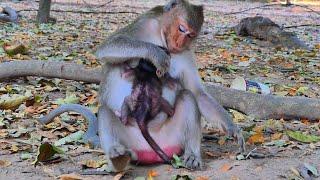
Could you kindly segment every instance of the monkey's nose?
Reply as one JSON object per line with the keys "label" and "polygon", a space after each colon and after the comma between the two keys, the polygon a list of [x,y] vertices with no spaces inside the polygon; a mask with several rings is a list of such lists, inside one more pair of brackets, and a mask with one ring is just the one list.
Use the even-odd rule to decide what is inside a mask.
{"label": "monkey's nose", "polygon": [[163,74],[160,70],[156,70],[156,73],[158,77],[162,77],[163,75]]}

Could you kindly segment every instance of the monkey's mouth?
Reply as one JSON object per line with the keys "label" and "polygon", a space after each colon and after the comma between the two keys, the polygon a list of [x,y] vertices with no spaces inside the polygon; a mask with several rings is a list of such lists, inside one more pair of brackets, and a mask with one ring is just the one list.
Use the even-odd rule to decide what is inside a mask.
{"label": "monkey's mouth", "polygon": [[172,45],[168,48],[171,48],[168,50],[172,53],[178,53],[183,51],[183,49],[177,46]]}

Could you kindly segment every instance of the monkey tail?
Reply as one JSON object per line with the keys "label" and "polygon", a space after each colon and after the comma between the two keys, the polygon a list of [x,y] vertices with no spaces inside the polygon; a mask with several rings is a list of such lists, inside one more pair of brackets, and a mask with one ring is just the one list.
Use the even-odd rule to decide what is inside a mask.
{"label": "monkey tail", "polygon": [[147,125],[142,121],[138,121],[138,125],[143,136],[148,143],[151,147],[159,156],[165,163],[170,164],[171,164],[171,161],[167,154],[164,152],[154,140],[151,136],[147,128]]}
{"label": "monkey tail", "polygon": [[43,124],[47,124],[53,121],[54,118],[65,112],[72,111],[76,112],[82,115],[88,122],[88,129],[86,133],[84,134],[83,139],[86,142],[88,142],[94,145],[94,147],[99,147],[100,145],[99,137],[97,136],[98,128],[98,122],[97,118],[94,113],[84,106],[76,104],[65,104],[55,109],[48,114],[48,115],[38,119],[39,122]]}

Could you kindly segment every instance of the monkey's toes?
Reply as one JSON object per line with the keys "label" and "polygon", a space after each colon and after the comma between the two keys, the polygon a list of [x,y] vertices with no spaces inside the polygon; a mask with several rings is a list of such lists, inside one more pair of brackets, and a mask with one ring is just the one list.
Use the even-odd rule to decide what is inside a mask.
{"label": "monkey's toes", "polygon": [[197,169],[201,169],[202,167],[202,161],[200,156],[197,156],[193,154],[186,154],[188,155],[184,155],[183,160],[184,160],[184,164],[187,168],[195,170]]}
{"label": "monkey's toes", "polygon": [[244,138],[242,134],[242,132],[240,128],[236,126],[235,126],[231,128],[228,128],[227,130],[228,136],[236,138],[237,141],[240,147],[240,152],[244,152],[245,150],[245,142]]}
{"label": "monkey's toes", "polygon": [[109,151],[109,157],[111,158],[115,158],[121,156],[121,155],[125,155],[126,153],[125,147],[122,145],[116,145],[112,147],[111,147]]}

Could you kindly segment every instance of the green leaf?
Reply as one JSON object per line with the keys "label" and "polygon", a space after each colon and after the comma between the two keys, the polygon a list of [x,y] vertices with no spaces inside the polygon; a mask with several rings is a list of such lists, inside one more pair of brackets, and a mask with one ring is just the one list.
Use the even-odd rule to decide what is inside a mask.
{"label": "green leaf", "polygon": [[297,91],[298,94],[305,94],[306,92],[309,88],[307,87],[299,87]]}
{"label": "green leaf", "polygon": [[20,158],[23,160],[31,159],[32,157],[33,156],[29,153],[24,153],[20,155]]}
{"label": "green leaf", "polygon": [[[2,47],[0,47],[0,56],[4,56],[5,55],[5,52],[4,49]],[[2,46],[2,45],[1,45]]]}
{"label": "green leaf", "polygon": [[67,143],[74,142],[76,142],[82,139],[83,135],[84,135],[84,131],[79,131],[74,133],[73,133],[61,139],[60,139],[54,143],[55,146],[59,146],[63,145]]}
{"label": "green leaf", "polygon": [[264,144],[267,146],[271,146],[284,147],[290,144],[291,143],[284,141],[286,140],[274,140],[276,141],[272,141]]}
{"label": "green leaf", "polygon": [[55,146],[50,144],[46,142],[47,143],[42,144],[39,146],[36,160],[31,164],[34,164],[36,166],[39,162],[44,161],[50,160],[55,154],[64,154],[64,151]]}
{"label": "green leaf", "polygon": [[3,117],[0,117],[0,127],[3,126],[5,126],[4,119]]}
{"label": "green leaf", "polygon": [[184,167],[185,169],[185,166],[182,161],[180,157],[178,157],[175,153],[173,156],[173,161],[172,159],[171,163],[174,168],[179,168]]}
{"label": "green leaf", "polygon": [[141,176],[139,177],[134,178],[134,180],[145,180],[146,178]]}
{"label": "green leaf", "polygon": [[65,99],[61,98],[60,98],[53,102],[53,103],[58,105],[69,104],[75,104],[79,103],[79,97],[75,96],[77,95],[72,94],[72,95],[66,97]]}
{"label": "green leaf", "polygon": [[287,132],[288,136],[298,141],[306,143],[316,142],[320,141],[320,136],[310,135],[306,135],[299,131],[287,131],[286,134]]}

